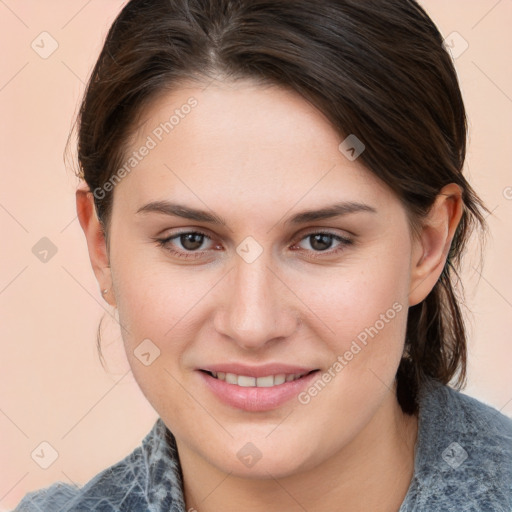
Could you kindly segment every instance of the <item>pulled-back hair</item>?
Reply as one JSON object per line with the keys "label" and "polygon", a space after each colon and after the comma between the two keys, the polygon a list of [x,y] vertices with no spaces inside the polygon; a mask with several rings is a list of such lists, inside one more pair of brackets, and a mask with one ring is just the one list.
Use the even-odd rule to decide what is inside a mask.
{"label": "pulled-back hair", "polygon": [[[274,84],[296,91],[325,115],[342,139],[353,133],[366,145],[359,161],[393,190],[407,211],[411,227],[416,231],[443,186],[451,182],[461,186],[464,210],[440,278],[424,301],[409,308],[404,353],[397,372],[397,398],[405,413],[417,412],[417,395],[423,381],[430,377],[462,388],[466,377],[466,334],[457,286],[461,258],[473,226],[480,225],[484,234],[486,227],[482,212],[488,211],[462,174],[466,150],[467,126],[465,110],[453,62],[434,23],[414,0],[130,0],[111,27],[88,84],[77,120],[79,173],[92,191],[101,189],[123,163],[130,138],[147,104],[189,80],[206,84],[214,78],[226,80],[248,79],[264,84]],[[108,239],[113,190],[94,196],[96,210]]]}

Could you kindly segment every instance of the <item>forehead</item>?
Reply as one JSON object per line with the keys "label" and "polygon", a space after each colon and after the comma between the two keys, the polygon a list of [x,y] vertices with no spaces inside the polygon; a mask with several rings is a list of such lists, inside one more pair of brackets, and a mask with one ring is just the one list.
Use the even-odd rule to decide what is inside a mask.
{"label": "forehead", "polygon": [[357,160],[350,162],[338,148],[344,137],[338,133],[322,113],[295,92],[275,86],[263,86],[244,81],[235,83],[215,82],[209,85],[185,84],[170,92],[163,93],[143,111],[140,124],[135,132],[125,159],[125,176],[117,186],[115,196],[121,194],[136,206],[145,201],[163,199],[178,195],[189,199],[199,206],[198,198],[217,199],[227,207],[226,200],[232,205],[262,206],[262,198],[274,201],[275,205],[298,201],[306,195],[311,200],[320,195],[323,199],[342,200],[365,199],[378,204],[389,196],[390,190]]}

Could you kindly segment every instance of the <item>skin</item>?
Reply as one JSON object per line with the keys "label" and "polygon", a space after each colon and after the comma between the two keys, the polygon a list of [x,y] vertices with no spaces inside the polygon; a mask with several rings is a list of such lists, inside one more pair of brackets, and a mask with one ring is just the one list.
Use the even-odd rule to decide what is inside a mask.
{"label": "skin", "polygon": [[[80,187],[76,194],[78,216],[87,240],[92,266],[101,289],[109,289],[104,299],[118,310],[126,352],[134,375],[145,396],[176,437],[184,477],[186,505],[201,512],[224,510],[269,511],[309,511],[358,510],[395,511],[400,507],[412,477],[418,418],[403,414],[396,400],[394,379],[404,346],[407,308],[424,300],[441,274],[462,209],[461,189],[453,183],[443,188],[417,236],[412,235],[406,210],[390,188],[371,174],[357,159],[351,162],[337,149],[342,140],[324,116],[296,93],[276,87],[265,87],[246,81],[231,83],[217,81],[206,88],[193,83],[166,94],[147,108],[130,147],[137,150],[156,127],[193,95],[199,104],[115,187],[108,248],[87,189]],[[219,401],[203,383],[195,369],[208,364],[234,361],[251,365],[279,362],[328,370],[365,328],[372,325],[396,303],[403,307],[306,406],[293,399],[271,412],[240,411]],[[155,213],[135,213],[142,205],[163,199],[216,213],[227,221],[223,226]],[[377,212],[360,212],[290,227],[285,221],[299,211],[323,207],[339,201],[355,201],[372,206]],[[196,251],[201,257],[181,260],[153,240],[199,229],[208,235]],[[133,351],[147,337],[160,349],[160,356],[147,367],[136,358]],[[238,255],[236,247],[250,235],[263,251],[251,264]],[[236,455],[249,441],[261,452],[261,460],[247,468]],[[309,235],[326,231],[353,240],[348,246],[332,237],[323,252]],[[166,245],[185,254],[188,248],[177,237]]]}

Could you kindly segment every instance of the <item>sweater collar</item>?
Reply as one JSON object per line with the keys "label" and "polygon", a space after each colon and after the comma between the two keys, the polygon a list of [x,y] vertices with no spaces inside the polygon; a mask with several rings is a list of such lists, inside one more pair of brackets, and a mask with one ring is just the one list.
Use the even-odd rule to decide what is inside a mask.
{"label": "sweater collar", "polygon": [[161,418],[158,418],[151,431],[142,442],[144,457],[148,475],[145,492],[151,512],[185,512],[181,468],[175,438]]}

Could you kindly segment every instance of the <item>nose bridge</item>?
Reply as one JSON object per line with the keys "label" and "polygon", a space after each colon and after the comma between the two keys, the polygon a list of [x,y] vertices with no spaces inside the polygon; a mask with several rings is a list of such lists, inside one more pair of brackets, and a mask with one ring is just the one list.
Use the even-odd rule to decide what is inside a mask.
{"label": "nose bridge", "polygon": [[269,251],[263,251],[256,259],[252,260],[237,255],[234,261],[235,268],[230,273],[228,299],[221,304],[223,309],[220,313],[222,320],[218,322],[217,328],[222,334],[227,335],[243,348],[257,348],[274,339],[289,336],[296,327],[296,318],[293,312],[285,286],[275,274],[273,269]]}

